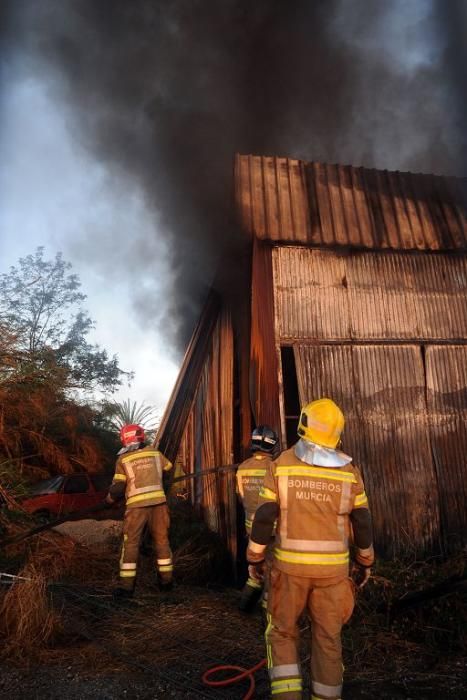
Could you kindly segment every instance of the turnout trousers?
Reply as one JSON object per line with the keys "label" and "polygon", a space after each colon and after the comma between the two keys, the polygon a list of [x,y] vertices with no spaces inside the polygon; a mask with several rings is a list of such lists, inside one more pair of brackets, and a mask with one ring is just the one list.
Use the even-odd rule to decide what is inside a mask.
{"label": "turnout trousers", "polygon": [[273,567],[270,577],[270,587],[268,603],[268,623],[265,635],[272,697],[281,700],[302,700],[302,680],[299,663],[298,651],[299,637],[298,620],[303,611],[307,610],[311,620],[311,660],[312,700],[340,700],[341,696],[343,676],[341,637],[341,627],[351,616],[354,605],[354,594],[353,583],[347,578],[326,586],[326,580],[289,575]]}
{"label": "turnout trousers", "polygon": [[172,579],[173,570],[172,555],[169,543],[168,534],[170,522],[168,508],[166,502],[158,505],[130,508],[126,509],[123,526],[123,542],[120,560],[120,586],[128,590],[133,590],[136,576],[140,541],[145,525],[147,525],[153,539],[156,556],[156,566],[160,583],[169,583]]}

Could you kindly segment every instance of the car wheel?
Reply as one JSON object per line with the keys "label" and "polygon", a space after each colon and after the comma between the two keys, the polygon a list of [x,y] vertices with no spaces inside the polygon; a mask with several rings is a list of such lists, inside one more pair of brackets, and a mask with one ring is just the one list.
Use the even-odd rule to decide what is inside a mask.
{"label": "car wheel", "polygon": [[47,510],[43,509],[45,510],[40,510],[35,512],[34,515],[35,519],[40,523],[38,524],[45,524],[51,521],[51,513]]}

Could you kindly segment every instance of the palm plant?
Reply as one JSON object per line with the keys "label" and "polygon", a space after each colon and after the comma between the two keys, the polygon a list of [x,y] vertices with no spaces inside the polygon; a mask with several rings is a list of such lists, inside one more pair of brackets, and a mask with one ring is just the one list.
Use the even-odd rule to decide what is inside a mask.
{"label": "palm plant", "polygon": [[123,425],[134,424],[141,425],[145,430],[150,438],[156,431],[161,419],[161,411],[154,407],[128,399],[122,402],[112,402],[107,404],[108,422],[109,427],[119,431]]}

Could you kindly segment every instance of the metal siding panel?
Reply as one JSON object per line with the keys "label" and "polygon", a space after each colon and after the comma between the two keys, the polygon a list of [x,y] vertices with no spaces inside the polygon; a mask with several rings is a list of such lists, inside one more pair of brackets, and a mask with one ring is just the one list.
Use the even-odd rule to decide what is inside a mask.
{"label": "metal siding panel", "polygon": [[163,416],[154,444],[159,449],[173,462],[175,458],[196,393],[204,365],[205,359],[220,310],[220,301],[217,295],[211,291],[208,297],[198,323],[189,344],[174,388]]}
{"label": "metal siding panel", "polygon": [[440,489],[440,497],[441,519],[445,546],[448,551],[457,551],[460,545],[467,546],[467,346],[450,346],[448,347],[429,347],[426,351],[427,397],[433,455]]}
{"label": "metal siding panel", "polygon": [[274,291],[278,317],[278,333],[282,340],[311,338],[333,340],[441,340],[467,338],[467,259],[463,257],[430,254],[406,255],[399,253],[370,253],[358,252],[342,255],[329,251],[297,247],[278,247],[275,252],[276,260]]}
{"label": "metal siding panel", "polygon": [[335,345],[331,346],[309,345],[298,344],[294,346],[295,352],[300,400],[301,405],[325,396],[330,396],[341,407],[345,414],[346,426],[343,438],[343,449],[353,456],[356,463],[360,465],[365,461],[364,444],[358,437],[358,398],[354,390],[354,377],[352,347]]}
{"label": "metal siding panel", "polygon": [[311,337],[316,338],[327,337],[348,338],[348,314],[335,313],[336,309],[347,308],[347,295],[342,283],[345,272],[343,259],[324,251],[312,250],[305,248],[295,248],[281,247],[276,249],[280,273],[276,278],[274,286],[278,307],[279,329],[280,337],[284,339],[291,338]]}
{"label": "metal siding panel", "polygon": [[300,398],[302,403],[324,396],[331,396],[343,410],[346,420],[343,436],[343,449],[353,456],[355,463],[362,469],[374,522],[376,542],[380,551],[391,554],[409,549],[419,551],[431,550],[439,535],[436,476],[432,465],[426,418],[423,364],[419,347],[381,346],[357,347],[296,345],[296,351]]}
{"label": "metal siding panel", "polygon": [[[182,401],[184,410],[175,416],[173,409],[161,435],[156,443],[172,460],[184,456],[189,473],[201,473],[204,469],[233,463],[233,410],[234,394],[233,387],[234,365],[233,331],[230,314],[224,307],[217,317],[215,325],[206,336],[201,335],[202,328],[206,328],[206,312],[204,323],[200,323],[200,330],[195,332],[192,352],[186,355],[190,361],[186,372],[181,372],[181,382],[177,392],[175,407]],[[237,548],[235,484],[231,475],[211,474],[199,479],[191,487],[194,503],[200,510],[209,527],[222,536],[234,561]],[[184,416],[183,430],[177,440],[175,455],[170,451],[173,441],[166,442],[166,434],[173,420],[177,420],[176,429]],[[167,451],[163,448],[164,439],[169,447]],[[195,357],[196,365],[192,362]]]}
{"label": "metal siding panel", "polygon": [[250,400],[256,424],[266,424],[279,427],[280,422],[278,389],[277,382],[278,371],[274,322],[275,317],[274,300],[272,286],[273,282],[272,263],[272,249],[255,241],[253,249],[252,281],[251,322],[250,364]]}

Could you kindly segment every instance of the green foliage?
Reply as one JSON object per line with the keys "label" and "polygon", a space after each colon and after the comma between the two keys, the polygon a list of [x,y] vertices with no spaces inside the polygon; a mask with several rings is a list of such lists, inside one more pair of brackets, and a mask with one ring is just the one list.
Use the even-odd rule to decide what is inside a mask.
{"label": "green foliage", "polygon": [[145,430],[148,437],[151,438],[155,433],[160,423],[161,417],[160,411],[154,407],[128,399],[122,402],[105,402],[103,406],[103,423],[110,428],[118,432],[123,425],[134,424],[141,425]]}
{"label": "green foliage", "polygon": [[18,479],[26,477],[33,481],[53,474],[80,471],[97,472],[113,465],[116,450],[115,437],[108,427],[99,423],[100,415],[92,408],[76,398],[76,389],[83,391],[97,389],[112,391],[120,385],[124,374],[119,368],[116,358],[109,358],[105,351],[88,343],[86,337],[93,324],[80,305],[84,299],[77,276],[70,273],[70,266],[59,253],[52,261],[44,260],[43,249],[39,247],[35,254],[21,259],[17,267],[0,276],[0,462],[10,465],[8,474],[0,472],[0,484],[14,495],[20,485]]}
{"label": "green foliage", "polygon": [[54,260],[44,260],[44,248],[38,247],[34,254],[20,259],[17,267],[11,267],[8,273],[0,274],[0,324],[8,329],[14,341],[14,349],[16,361],[16,371],[29,379],[48,381],[53,378],[66,389],[115,391],[122,383],[123,377],[128,374],[122,371],[115,356],[110,357],[106,351],[88,342],[87,337],[95,325],[81,305],[87,297],[80,290],[81,284],[77,275],[70,273],[71,264],[64,261],[61,253],[57,253]]}

